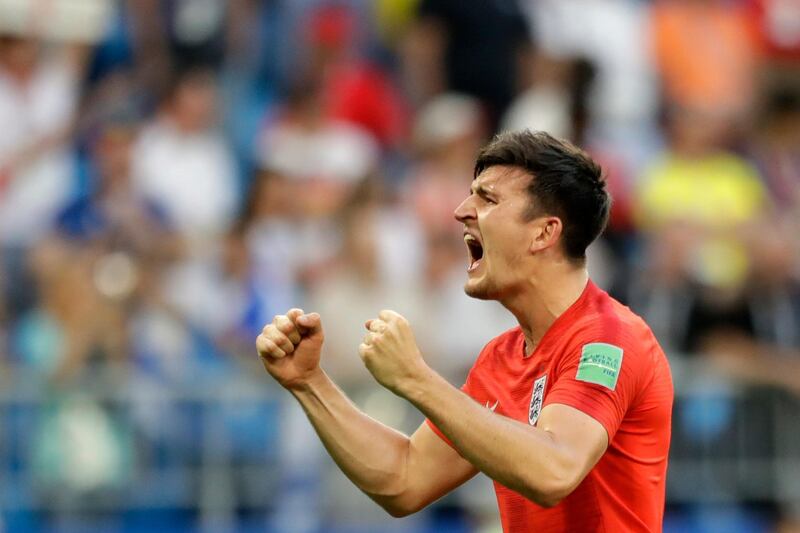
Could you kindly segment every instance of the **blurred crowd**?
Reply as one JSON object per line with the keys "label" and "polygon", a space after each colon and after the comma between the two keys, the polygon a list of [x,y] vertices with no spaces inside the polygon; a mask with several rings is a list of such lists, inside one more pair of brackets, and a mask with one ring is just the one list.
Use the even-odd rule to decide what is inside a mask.
{"label": "blurred crowd", "polygon": [[[514,324],[510,315],[493,303],[471,301],[462,293],[467,257],[453,210],[468,193],[476,150],[498,130],[528,128],[545,130],[583,146],[603,167],[615,202],[607,234],[590,249],[589,271],[598,283],[646,318],[674,362],[702,360],[729,382],[793,402],[800,396],[800,77],[800,4],[792,0],[337,0],[0,1],[0,388],[19,386],[17,375],[44,385],[52,413],[36,431],[41,440],[31,444],[46,484],[80,493],[113,483],[126,460],[118,450],[98,466],[79,449],[125,448],[128,431],[154,438],[166,431],[142,408],[124,432],[104,405],[76,408],[74,397],[99,380],[117,390],[165,391],[197,385],[214,389],[223,375],[262,377],[253,340],[272,316],[295,306],[321,312],[326,332],[324,368],[355,397],[372,389],[355,351],[366,319],[389,307],[408,317],[429,364],[458,384],[485,341]],[[800,500],[755,502],[786,529],[800,518]],[[694,417],[674,422],[692,440]],[[384,399],[365,400],[388,416]],[[765,428],[754,425],[751,432],[763,443]],[[727,439],[724,422],[710,438]]]}

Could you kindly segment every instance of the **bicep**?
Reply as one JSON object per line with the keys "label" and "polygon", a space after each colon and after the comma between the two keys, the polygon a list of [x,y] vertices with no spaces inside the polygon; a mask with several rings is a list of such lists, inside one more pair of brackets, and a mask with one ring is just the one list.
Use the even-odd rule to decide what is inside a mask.
{"label": "bicep", "polygon": [[423,423],[410,438],[406,489],[403,496],[414,510],[420,509],[443,496],[473,477],[478,472],[476,468],[459,454],[456,450],[443,441],[427,424]]}
{"label": "bicep", "polygon": [[567,486],[567,494],[577,486],[597,463],[607,449],[609,441],[609,436],[605,427],[594,418],[580,410],[567,405],[554,403],[546,406],[542,411],[537,423],[537,428],[548,433],[555,446],[562,452],[559,456],[565,458],[562,467]]}

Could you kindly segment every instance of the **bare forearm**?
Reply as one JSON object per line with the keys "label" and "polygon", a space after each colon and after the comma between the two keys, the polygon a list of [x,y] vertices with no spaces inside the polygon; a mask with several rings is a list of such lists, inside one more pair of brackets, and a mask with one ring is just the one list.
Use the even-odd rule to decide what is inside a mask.
{"label": "bare forearm", "polygon": [[409,447],[409,439],[403,434],[384,425],[361,412],[330,379],[324,372],[320,371],[305,387],[291,391],[301,405],[328,452],[340,468],[354,484],[383,507],[390,506],[392,498],[401,494],[405,485],[407,456]]}
{"label": "bare forearm", "polygon": [[422,382],[406,397],[419,409],[450,439],[461,455],[481,471],[499,483],[520,493],[532,500],[543,505],[554,504],[571,483],[567,478],[574,469],[568,452],[560,448],[548,432],[496,414],[475,402],[434,372]]}

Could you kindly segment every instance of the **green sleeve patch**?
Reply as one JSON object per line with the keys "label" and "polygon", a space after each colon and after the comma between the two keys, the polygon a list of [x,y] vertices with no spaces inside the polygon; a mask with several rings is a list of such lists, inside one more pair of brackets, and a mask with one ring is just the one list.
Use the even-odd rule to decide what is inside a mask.
{"label": "green sleeve patch", "polygon": [[623,352],[622,348],[606,343],[590,343],[583,346],[576,376],[577,380],[600,385],[615,391],[623,358]]}

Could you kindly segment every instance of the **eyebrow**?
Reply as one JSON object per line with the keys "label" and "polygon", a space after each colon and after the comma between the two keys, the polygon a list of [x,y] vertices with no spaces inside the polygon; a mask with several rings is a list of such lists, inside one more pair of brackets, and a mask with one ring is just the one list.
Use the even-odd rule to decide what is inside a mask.
{"label": "eyebrow", "polygon": [[496,198],[496,194],[495,194],[490,190],[486,188],[482,183],[476,186],[473,184],[470,188],[470,192],[478,195],[485,198],[488,197]]}

